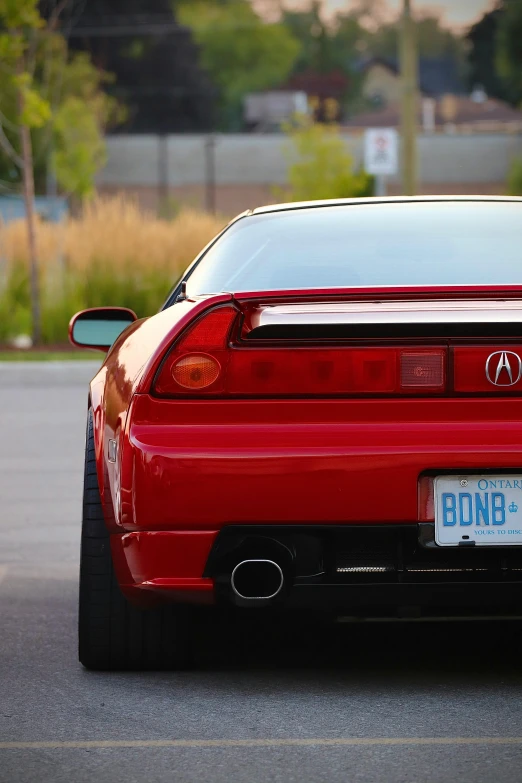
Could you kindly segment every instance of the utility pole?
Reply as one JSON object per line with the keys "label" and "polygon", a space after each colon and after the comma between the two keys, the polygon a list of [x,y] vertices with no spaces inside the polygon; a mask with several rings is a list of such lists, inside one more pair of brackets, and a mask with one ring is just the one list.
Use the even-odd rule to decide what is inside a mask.
{"label": "utility pole", "polygon": [[206,209],[209,214],[216,214],[216,138],[215,134],[210,134],[205,142],[205,195]]}
{"label": "utility pole", "polygon": [[401,88],[402,94],[401,117],[402,152],[402,171],[403,191],[404,195],[415,195],[417,191],[418,168],[417,149],[417,140],[418,62],[415,25],[412,15],[411,0],[403,0],[403,8],[401,28]]}

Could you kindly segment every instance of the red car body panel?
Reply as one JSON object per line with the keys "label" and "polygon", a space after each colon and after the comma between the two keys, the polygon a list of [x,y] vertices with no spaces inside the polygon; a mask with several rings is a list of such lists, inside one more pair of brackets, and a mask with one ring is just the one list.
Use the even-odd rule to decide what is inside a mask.
{"label": "red car body panel", "polygon": [[[521,461],[522,425],[519,398],[430,396],[424,399],[158,399],[151,392],[154,377],[171,344],[193,320],[214,306],[236,301],[231,293],[182,301],[147,320],[135,322],[116,342],[90,388],[100,489],[106,521],[112,536],[112,550],[117,577],[126,595],[134,601],[147,601],[152,596],[202,603],[213,601],[213,580],[204,576],[205,565],[219,530],[228,525],[416,524],[419,520],[419,479],[425,472],[517,468]],[[376,289],[255,292],[239,296],[236,303],[375,300]],[[522,291],[514,287],[487,288],[457,286],[435,292],[425,289],[379,289],[379,299],[421,300],[444,296],[464,298],[521,297]],[[117,441],[117,461],[108,461],[108,439]]]}
{"label": "red car body panel", "polygon": [[133,533],[111,536],[111,549],[117,578],[125,594],[132,600],[145,604],[151,604],[156,597],[166,597],[173,600],[203,604],[213,603],[214,580],[202,576],[208,556],[218,532],[219,531],[182,531]]}
{"label": "red car body panel", "polygon": [[[117,441],[120,453],[128,412],[133,396],[139,388],[143,378],[153,377],[157,367],[176,334],[210,305],[205,299],[181,302],[174,308],[169,308],[148,319],[137,321],[124,331],[112,347],[102,367],[90,384],[90,403],[93,413],[95,445],[99,486],[105,516],[110,529],[117,530],[118,522],[120,463],[109,463],[107,445],[110,438]],[[231,300],[231,295],[220,295],[210,298],[211,306]]]}
{"label": "red car body panel", "polygon": [[413,523],[418,520],[417,487],[419,475],[427,470],[477,468],[484,465],[484,454],[491,468],[511,468],[517,466],[522,438],[522,422],[513,423],[520,406],[519,400],[468,400],[368,400],[176,401],[158,401],[147,395],[136,397],[123,455],[122,497],[131,501],[122,505],[121,525],[128,530],[213,529],[229,524]]}

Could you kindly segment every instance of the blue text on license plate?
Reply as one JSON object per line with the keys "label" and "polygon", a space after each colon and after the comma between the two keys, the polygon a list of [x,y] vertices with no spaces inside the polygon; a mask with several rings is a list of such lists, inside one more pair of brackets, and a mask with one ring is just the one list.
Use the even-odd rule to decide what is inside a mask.
{"label": "blue text on license plate", "polygon": [[463,477],[455,476],[440,476],[435,479],[435,526],[436,542],[441,545],[456,545],[466,542],[473,542],[477,544],[501,544],[505,545],[522,544],[522,477],[474,476]]}

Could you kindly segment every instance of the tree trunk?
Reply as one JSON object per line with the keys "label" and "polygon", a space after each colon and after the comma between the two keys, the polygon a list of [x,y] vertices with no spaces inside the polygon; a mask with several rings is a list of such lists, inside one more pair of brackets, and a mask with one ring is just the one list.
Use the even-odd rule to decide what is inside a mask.
{"label": "tree trunk", "polygon": [[403,195],[416,196],[418,181],[417,138],[418,82],[418,58],[415,21],[412,15],[412,0],[403,0],[403,8],[400,41],[401,81],[401,100],[402,162]]}
{"label": "tree trunk", "polygon": [[[32,337],[34,346],[41,343],[41,322],[39,270],[36,234],[36,226],[34,204],[34,178],[32,144],[30,130],[26,125],[22,125],[20,131],[23,166],[23,185],[29,253],[30,281],[31,308],[32,318]],[[23,99],[21,95],[19,101],[21,105],[21,113],[23,109]]]}

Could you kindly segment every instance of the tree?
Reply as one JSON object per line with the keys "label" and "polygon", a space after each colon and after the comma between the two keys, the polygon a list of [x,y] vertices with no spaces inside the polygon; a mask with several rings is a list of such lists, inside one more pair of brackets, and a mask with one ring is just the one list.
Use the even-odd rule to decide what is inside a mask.
{"label": "tree", "polygon": [[512,102],[514,96],[499,72],[497,65],[497,40],[500,23],[504,15],[503,7],[499,6],[484,14],[481,19],[471,27],[466,37],[469,46],[468,59],[468,85],[470,89],[480,85],[484,88],[487,94],[498,99]]}
{"label": "tree", "polygon": [[[49,103],[43,99],[35,88],[31,62],[34,56],[34,43],[37,32],[43,25],[37,6],[37,0],[0,0],[0,58],[4,73],[4,83],[14,99],[14,122],[1,115],[0,140],[3,152],[22,173],[23,187],[27,224],[30,270],[33,340],[39,344],[41,336],[41,322],[39,288],[39,276],[35,229],[33,155],[30,130],[43,127],[50,118],[51,110]],[[11,143],[5,125],[19,138],[19,150]]]}
{"label": "tree", "polygon": [[[283,21],[302,44],[301,54],[296,64],[296,72],[330,73],[340,69],[349,79],[349,87],[344,97],[345,106],[353,111],[363,107],[362,87],[364,80],[364,70],[361,66],[363,58],[380,57],[395,63],[398,59],[400,25],[398,21],[389,21],[389,12],[382,0],[361,0],[352,4],[352,10],[348,13],[338,13],[333,19],[327,20],[321,14],[321,4],[316,0],[307,11],[289,11],[283,14]],[[440,18],[434,14],[424,13],[416,17],[416,26],[420,55],[426,60],[434,60],[434,67],[438,67],[441,60],[451,61],[452,71],[458,73],[464,69],[465,47],[460,37],[444,26]]]}
{"label": "tree", "polygon": [[[451,30],[442,25],[441,18],[428,12],[416,17],[416,35],[420,57],[431,58],[448,57],[463,63],[465,56],[465,48],[463,40]],[[369,33],[367,40],[368,47],[372,55],[389,59],[396,59],[398,54],[400,25],[397,21],[379,26],[373,31]]]}
{"label": "tree", "polygon": [[176,14],[176,0],[89,0],[80,4],[78,13],[70,32],[70,46],[73,50],[87,53],[98,68],[114,75],[114,81],[106,85],[106,91],[127,106],[127,116],[119,127],[131,133],[151,133],[200,132],[213,128],[216,91],[207,75],[203,72],[198,63],[198,50],[192,39],[190,30],[179,23]]}
{"label": "tree", "polygon": [[518,104],[522,99],[522,0],[504,0],[501,13],[499,17],[497,34],[496,39],[498,71],[505,81],[514,103]]}
{"label": "tree", "polygon": [[291,162],[288,171],[288,180],[291,187],[276,194],[288,201],[301,201],[372,196],[373,192],[373,179],[363,171],[355,173],[353,159],[346,149],[345,144],[336,127],[304,121],[286,129],[291,143],[288,150],[288,156]]}
{"label": "tree", "polygon": [[37,0],[0,0],[0,60],[4,74],[0,84],[0,170],[10,186],[16,188],[20,180],[24,197],[28,236],[33,330],[33,341],[38,344],[41,334],[40,321],[39,273],[36,240],[34,206],[35,186],[41,185],[46,175],[49,160],[53,160],[58,184],[69,193],[83,198],[92,191],[96,170],[103,161],[103,129],[105,122],[116,109],[115,104],[100,92],[99,85],[104,78],[83,55],[69,58],[66,42],[55,30],[61,13],[67,5],[68,0],[56,4],[47,21],[41,16]]}
{"label": "tree", "polygon": [[259,91],[278,86],[286,80],[299,54],[300,44],[285,26],[279,23],[264,23],[246,0],[230,0],[223,2],[214,2],[210,0],[187,0],[179,3],[178,10],[180,21],[190,27],[200,50],[200,63],[219,89],[225,126],[237,122],[243,96],[250,91]]}
{"label": "tree", "polygon": [[283,22],[301,44],[301,51],[295,66],[296,71],[313,71],[319,73],[327,73],[339,68],[351,74],[354,62],[359,55],[367,32],[362,26],[356,13],[342,14],[337,14],[333,21],[327,24],[321,13],[321,4],[316,0],[308,11],[286,11],[281,18]]}
{"label": "tree", "polygon": [[[323,92],[328,92],[328,81],[341,83],[344,76],[345,87],[341,95],[335,95],[336,101],[340,104],[337,119],[342,116],[344,107],[348,106],[352,109],[358,104],[361,91],[362,73],[356,66],[365,48],[365,42],[368,33],[361,23],[358,13],[337,14],[333,20],[327,23],[321,13],[321,5],[317,1],[306,11],[286,11],[282,18],[283,22],[301,44],[301,51],[294,68],[294,72],[290,81],[291,85],[320,83],[324,85]],[[325,114],[321,105],[318,117],[322,119]]]}

